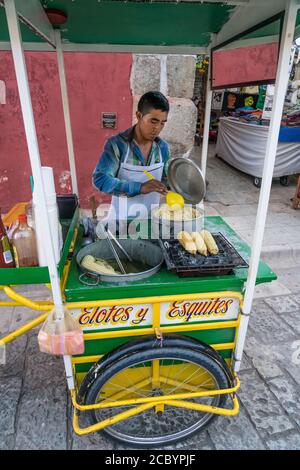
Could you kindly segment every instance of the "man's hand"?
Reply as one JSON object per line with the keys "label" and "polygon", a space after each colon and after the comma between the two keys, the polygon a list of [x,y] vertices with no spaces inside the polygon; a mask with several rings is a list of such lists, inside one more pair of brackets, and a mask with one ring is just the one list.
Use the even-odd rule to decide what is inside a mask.
{"label": "man's hand", "polygon": [[157,192],[163,195],[166,195],[168,191],[165,185],[159,181],[155,180],[151,180],[146,182],[141,185],[141,194],[145,194],[153,192]]}

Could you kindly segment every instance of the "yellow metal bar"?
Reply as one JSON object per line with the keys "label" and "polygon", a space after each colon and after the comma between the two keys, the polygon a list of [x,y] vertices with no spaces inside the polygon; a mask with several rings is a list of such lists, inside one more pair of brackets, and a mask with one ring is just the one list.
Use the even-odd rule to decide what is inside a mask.
{"label": "yellow metal bar", "polygon": [[53,308],[53,304],[47,304],[35,302],[17,293],[12,289],[8,286],[4,286],[4,288],[3,289],[7,296],[14,300],[18,302],[22,305],[27,307],[33,310],[42,311],[49,311]]}
{"label": "yellow metal bar", "polygon": [[48,311],[47,313],[41,315],[22,327],[18,329],[6,336],[1,339],[2,344],[3,343],[8,343],[12,341],[18,337],[22,335],[31,329],[44,322],[48,315]]}
{"label": "yellow metal bar", "polygon": [[20,306],[22,305],[18,302],[1,301],[0,301],[0,307],[16,306]]}
{"label": "yellow metal bar", "polygon": [[95,355],[93,356],[73,357],[72,359],[72,363],[75,364],[89,363],[93,363],[98,362],[102,355]]}
{"label": "yellow metal bar", "polygon": [[243,298],[241,293],[233,291],[222,291],[218,292],[212,292],[189,294],[145,297],[108,300],[83,301],[79,302],[68,302],[66,306],[69,308],[84,308],[102,306],[108,306],[128,305],[135,304],[156,303],[180,300],[197,300],[211,298],[222,297],[230,297],[237,298],[242,304]]}
{"label": "yellow metal bar", "polygon": [[160,383],[160,360],[158,359],[152,361],[152,384],[154,388],[155,388],[159,387]]}
{"label": "yellow metal bar", "polygon": [[99,403],[91,405],[79,405],[76,401],[76,396],[74,391],[71,391],[72,401],[74,408],[81,411],[85,411],[94,409],[98,409],[112,407],[124,406],[141,404],[142,403],[155,402],[155,404],[164,403],[168,400],[170,401],[184,399],[203,397],[230,394],[234,393],[238,390],[240,386],[240,381],[236,376],[236,384],[233,388],[211,390],[203,392],[174,394],[175,395],[167,395],[151,397],[146,397],[135,399],[127,400],[116,402],[111,402]]}
{"label": "yellow metal bar", "polygon": [[190,409],[203,412],[207,412],[220,415],[229,416],[234,416],[238,414],[239,410],[239,405],[238,400],[236,396],[232,397],[233,407],[232,409],[221,408],[203,404],[200,404],[178,400],[172,401],[165,401],[165,405],[173,406],[183,408]]}
{"label": "yellow metal bar", "polygon": [[[5,307],[9,306],[18,307],[18,306],[20,307],[25,306],[22,303],[18,302],[0,301],[0,307]],[[45,305],[49,306],[49,301],[37,301],[39,305]],[[1,311],[0,314],[1,316]]]}
{"label": "yellow metal bar", "polygon": [[[132,409],[118,414],[111,418],[102,421],[94,425],[83,428],[79,428],[78,411],[74,410],[73,419],[73,428],[76,433],[80,435],[85,435],[99,430],[135,415],[136,415],[152,407],[160,406],[157,401],[153,401],[154,403],[141,405]],[[236,396],[231,396],[233,407],[232,409],[228,409],[211,406],[202,404],[198,404],[189,402],[173,400],[166,401],[164,405],[174,406],[192,409],[203,412],[208,412],[221,415],[229,416],[233,416],[237,414],[239,410],[239,404]]]}
{"label": "yellow metal bar", "polygon": [[71,261],[69,260],[67,260],[65,265],[64,268],[62,277],[61,282],[61,290],[63,294],[65,289],[65,288],[68,278],[71,265]]}
{"label": "yellow metal bar", "polygon": [[130,417],[141,413],[146,410],[155,406],[155,403],[147,404],[141,405],[132,409],[118,414],[113,417],[109,418],[94,425],[84,428],[79,428],[78,414],[74,410],[73,419],[73,428],[75,432],[79,435],[85,435],[102,429],[105,427],[115,424],[120,421],[121,421]]}

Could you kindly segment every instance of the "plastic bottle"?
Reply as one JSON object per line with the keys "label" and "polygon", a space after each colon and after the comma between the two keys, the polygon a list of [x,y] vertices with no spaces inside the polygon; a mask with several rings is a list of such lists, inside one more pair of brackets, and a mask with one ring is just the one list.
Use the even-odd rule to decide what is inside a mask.
{"label": "plastic bottle", "polygon": [[17,266],[22,267],[30,267],[38,265],[38,257],[37,250],[35,233],[33,229],[27,225],[27,218],[25,214],[19,216],[19,225],[13,233],[12,237],[15,259]]}
{"label": "plastic bottle", "polygon": [[1,212],[0,214],[0,268],[6,268],[15,267],[15,264],[10,243],[1,217]]}
{"label": "plastic bottle", "polygon": [[33,205],[31,200],[25,207],[25,213],[27,217],[27,222],[28,226],[34,229],[35,229],[34,219],[33,212]]}

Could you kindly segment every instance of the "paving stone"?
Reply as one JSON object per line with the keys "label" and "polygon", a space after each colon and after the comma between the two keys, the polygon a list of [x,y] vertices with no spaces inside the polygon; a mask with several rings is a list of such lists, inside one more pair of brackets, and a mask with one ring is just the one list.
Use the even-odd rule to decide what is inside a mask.
{"label": "paving stone", "polygon": [[108,439],[102,434],[98,432],[99,433],[94,433],[90,435],[84,436],[79,436],[73,432],[72,445],[72,450],[114,450],[115,446],[114,442]]}
{"label": "paving stone", "polygon": [[29,285],[25,285],[15,286],[14,289],[16,292],[30,299],[39,300],[51,300],[52,298],[52,293],[51,289],[50,289],[44,285],[40,284],[27,284]]}
{"label": "paving stone", "polygon": [[6,436],[0,437],[0,450],[14,450],[14,435],[12,434],[13,435]]}
{"label": "paving stone", "polygon": [[0,338],[2,338],[9,332],[13,313],[13,307],[0,307]]}
{"label": "paving stone", "polygon": [[299,293],[300,291],[300,272],[299,267],[290,267],[286,269],[280,269],[279,273],[275,268],[274,268],[278,276],[279,281],[290,289],[292,293]]}
{"label": "paving stone", "polygon": [[280,313],[278,314],[284,313],[293,312],[298,309],[300,314],[300,308],[296,301],[295,302],[291,296],[288,297],[286,296],[281,296],[277,297],[266,298],[265,303],[271,307],[275,313]]}
{"label": "paving stone", "polygon": [[253,366],[250,359],[247,357],[245,353],[243,353],[242,362],[241,361],[240,371],[251,369],[253,368]]}
{"label": "paving stone", "polygon": [[263,443],[256,430],[246,413],[244,408],[241,405],[239,413],[237,416],[229,417],[221,416],[210,425],[208,429],[208,432],[217,450],[224,450],[228,449],[233,450],[240,450],[253,449],[260,450],[265,448]]}
{"label": "paving stone", "polygon": [[283,377],[279,377],[269,381],[268,385],[273,393],[277,398],[283,408],[287,411],[288,415],[292,417],[300,428],[300,411],[299,390],[299,386],[289,377],[286,375]]}
{"label": "paving stone", "polygon": [[15,431],[15,419],[17,408],[18,401],[20,396],[22,383],[22,379],[19,377],[2,377],[0,381],[0,442],[6,437],[13,434]]}
{"label": "paving stone", "polygon": [[284,321],[294,330],[294,332],[298,334],[300,340],[300,306],[299,309],[297,311],[285,313],[281,316],[284,317]]}
{"label": "paving stone", "polygon": [[[289,340],[272,344],[265,345],[252,336],[248,335],[245,346],[245,350],[247,354],[252,360],[259,373],[266,379],[268,379],[283,375],[285,371],[300,385],[300,340]],[[263,370],[265,370],[271,364],[271,369],[264,375]],[[275,371],[277,366],[280,369],[281,373]],[[262,369],[258,366],[262,364]],[[265,366],[263,362],[267,363]]]}
{"label": "paving stone", "polygon": [[15,307],[13,312],[12,317],[10,328],[10,332],[12,332],[27,324],[32,320],[40,316],[44,312],[41,312],[29,309],[26,307]]}
{"label": "paving stone", "polygon": [[271,450],[299,450],[300,448],[300,433],[298,432],[288,432],[281,436],[276,436],[276,438],[267,439],[266,442],[267,447]]}
{"label": "paving stone", "polygon": [[291,338],[295,337],[294,331],[286,324],[282,321],[282,317],[275,313],[274,314],[273,310],[264,302],[260,300],[254,302],[249,321],[249,332],[264,344],[271,344],[277,341],[282,341]]}
{"label": "paving stone", "polygon": [[49,387],[46,389],[36,389],[26,392],[21,398],[19,406],[19,414],[16,429],[16,449],[37,450],[57,450],[66,449],[67,422],[66,409],[67,393],[66,388],[58,387]]}
{"label": "paving stone", "polygon": [[51,385],[64,388],[66,385],[65,369],[62,357],[41,353],[39,350],[36,334],[28,338],[28,342],[26,368],[26,372],[24,380],[24,391],[27,392],[27,391],[41,388],[46,388]]}
{"label": "paving stone", "polygon": [[5,345],[5,349],[6,363],[5,365],[0,365],[0,377],[9,376],[16,376],[23,373],[25,366],[25,354],[27,343],[27,335],[22,335],[11,342]]}
{"label": "paving stone", "polygon": [[300,293],[293,296],[293,297],[296,302],[300,305]]}
{"label": "paving stone", "polygon": [[245,350],[248,356],[252,358],[253,367],[257,370],[260,375],[266,380],[282,375],[284,374],[280,367],[278,367],[278,363],[277,358],[273,351],[267,346],[258,341],[257,341],[255,337],[249,334],[246,340],[245,346]]}
{"label": "paving stone", "polygon": [[290,429],[294,429],[294,425],[286,415],[283,409],[262,380],[255,371],[246,371],[241,373],[241,388],[239,393],[239,397],[241,401],[246,408],[256,429],[262,438],[267,438],[278,433],[286,431]]}
{"label": "paving stone", "polygon": [[[271,297],[275,295],[290,295],[291,291],[284,285],[277,280],[275,280],[270,283],[266,283],[257,285],[255,287],[254,295],[254,299],[265,299],[269,297]],[[263,253],[262,254],[262,258],[264,258]]]}

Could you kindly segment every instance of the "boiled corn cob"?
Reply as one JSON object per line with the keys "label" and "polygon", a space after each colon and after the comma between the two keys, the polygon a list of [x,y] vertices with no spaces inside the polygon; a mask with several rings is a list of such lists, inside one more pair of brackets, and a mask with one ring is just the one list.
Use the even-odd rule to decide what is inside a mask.
{"label": "boiled corn cob", "polygon": [[219,251],[218,247],[213,237],[209,231],[207,230],[202,230],[200,233],[200,234],[204,240],[205,243],[207,247],[209,253],[213,255],[217,255]]}
{"label": "boiled corn cob", "polygon": [[177,238],[179,242],[183,247],[185,250],[192,254],[196,254],[197,252],[197,247],[191,236],[188,232],[184,231],[182,231],[177,234]]}
{"label": "boiled corn cob", "polygon": [[81,266],[90,271],[95,272],[101,274],[118,274],[118,272],[104,260],[100,259],[96,259],[91,255],[87,255],[82,259],[81,264]]}
{"label": "boiled corn cob", "polygon": [[193,232],[192,231],[191,236],[193,240],[196,245],[198,253],[199,253],[204,256],[207,256],[208,254],[207,246],[206,245],[203,238],[202,237],[199,232]]}

